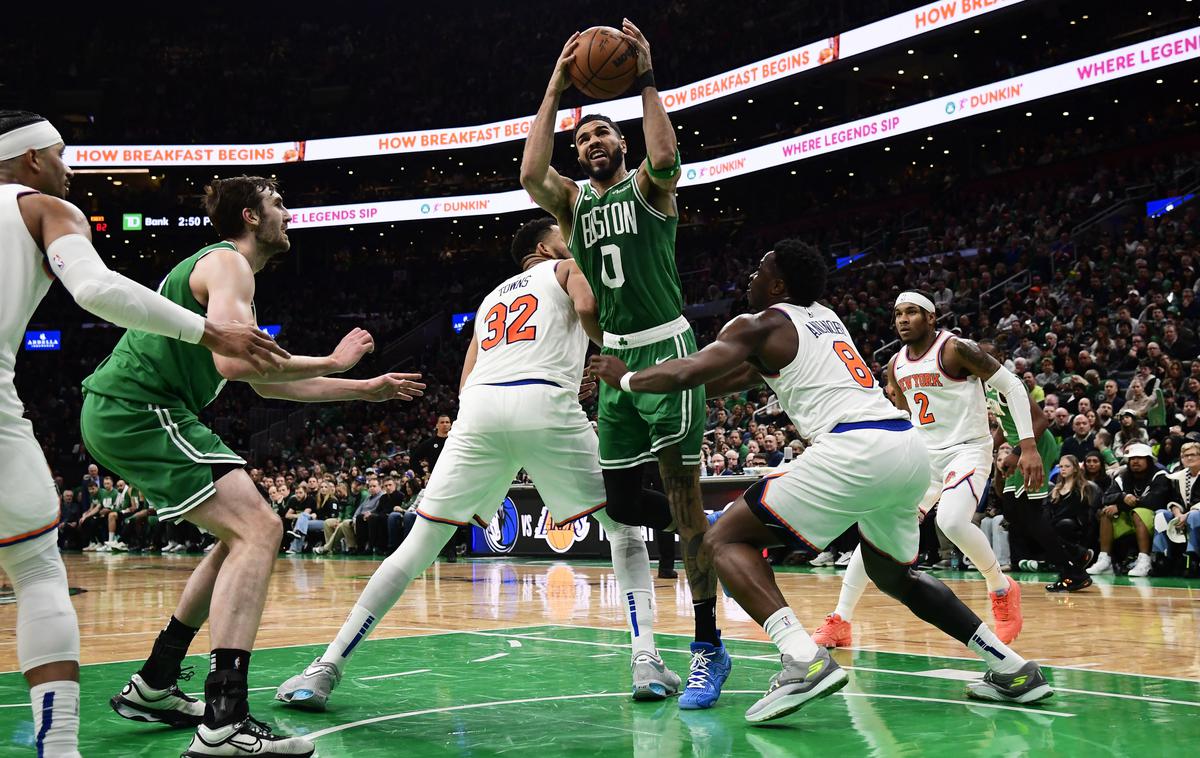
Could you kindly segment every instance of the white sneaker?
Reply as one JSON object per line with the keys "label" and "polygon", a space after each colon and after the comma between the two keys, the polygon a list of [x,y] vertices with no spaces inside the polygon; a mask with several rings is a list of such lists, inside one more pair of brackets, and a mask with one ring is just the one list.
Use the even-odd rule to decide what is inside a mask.
{"label": "white sneaker", "polygon": [[183,543],[177,543],[174,548],[171,552],[176,553],[182,553],[187,551],[187,545]]}
{"label": "white sneaker", "polygon": [[127,719],[144,722],[159,722],[174,726],[197,726],[202,723],[205,709],[204,703],[183,693],[176,685],[160,690],[156,690],[148,686],[139,674],[134,674],[121,691],[110,700],[110,705],[118,714]]}
{"label": "white sneaker", "polygon": [[81,550],[84,552],[95,552],[99,547],[99,543],[91,542]]}
{"label": "white sneaker", "polygon": [[219,542],[215,541],[206,546],[203,551],[206,554],[211,552],[215,548],[218,543]]}
{"label": "white sneaker", "polygon": [[178,544],[174,541],[169,541],[161,550],[162,553],[167,553],[174,552]]}
{"label": "white sneaker", "polygon": [[325,549],[324,545],[318,545],[313,548],[313,553],[316,555],[323,555],[332,552]]}
{"label": "white sneaker", "polygon": [[1096,575],[1104,573],[1113,573],[1113,571],[1111,559],[1107,553],[1101,552],[1097,558],[1095,563],[1086,569],[1086,573],[1090,575]]}
{"label": "white sneaker", "polygon": [[838,557],[834,565],[839,567],[843,567],[848,566],[853,556],[853,552],[845,552]]}
{"label": "white sneaker", "polygon": [[831,551],[823,551],[810,562],[810,566],[827,566],[835,564],[836,559],[834,555]]}
{"label": "white sneaker", "polygon": [[1149,555],[1140,552],[1134,564],[1129,570],[1127,575],[1131,577],[1145,577],[1149,575],[1152,563]]}
{"label": "white sneaker", "polygon": [[186,752],[180,758],[207,758],[211,756],[294,756],[300,758],[307,758],[315,752],[315,745],[304,737],[285,737],[272,734],[270,727],[249,716],[244,720],[238,723],[215,729],[202,725],[197,730]]}
{"label": "white sneaker", "polygon": [[106,543],[97,546],[94,552],[101,553],[112,553],[112,548]]}
{"label": "white sneaker", "polygon": [[126,544],[119,540],[111,540],[105,543],[110,552],[127,552],[129,549]]}

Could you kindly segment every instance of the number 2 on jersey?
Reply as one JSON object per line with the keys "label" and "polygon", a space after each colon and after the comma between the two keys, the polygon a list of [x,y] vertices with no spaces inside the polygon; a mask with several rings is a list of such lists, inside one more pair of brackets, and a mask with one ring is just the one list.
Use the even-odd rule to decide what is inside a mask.
{"label": "number 2 on jersey", "polygon": [[833,350],[838,357],[845,365],[856,382],[865,388],[871,388],[875,385],[874,378],[863,360],[850,343],[843,341],[833,342]]}
{"label": "number 2 on jersey", "polygon": [[[511,343],[536,339],[536,326],[527,326],[528,319],[537,311],[538,301],[534,295],[528,294],[517,298],[507,305],[499,302],[491,308],[485,317],[485,326],[490,334],[480,342],[480,348],[486,351],[506,341]],[[509,316],[514,316],[510,323]]]}
{"label": "number 2 on jersey", "polygon": [[935,422],[936,420],[933,414],[929,413],[928,409],[929,405],[929,398],[925,393],[917,392],[912,396],[918,407],[918,412],[917,419],[921,425],[926,425]]}

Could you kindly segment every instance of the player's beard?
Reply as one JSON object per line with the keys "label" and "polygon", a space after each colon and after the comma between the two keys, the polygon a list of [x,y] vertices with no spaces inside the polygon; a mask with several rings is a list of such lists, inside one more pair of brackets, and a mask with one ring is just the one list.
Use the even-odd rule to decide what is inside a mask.
{"label": "player's beard", "polygon": [[256,240],[258,249],[268,251],[272,257],[287,252],[290,248],[290,241],[283,228],[278,228],[269,236],[263,236],[261,227]]}
{"label": "player's beard", "polygon": [[612,178],[624,164],[624,155],[619,148],[610,152],[606,151],[606,155],[608,159],[606,167],[598,170],[593,168],[590,159],[586,158],[579,161],[582,168],[589,178],[601,182],[605,182]]}

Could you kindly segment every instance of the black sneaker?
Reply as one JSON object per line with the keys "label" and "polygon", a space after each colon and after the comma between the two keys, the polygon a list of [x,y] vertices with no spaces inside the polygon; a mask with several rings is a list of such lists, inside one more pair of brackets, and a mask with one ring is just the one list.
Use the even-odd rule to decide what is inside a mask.
{"label": "black sneaker", "polygon": [[1093,584],[1092,578],[1085,573],[1077,576],[1062,576],[1055,582],[1045,586],[1046,591],[1053,593],[1073,592],[1077,592],[1085,589]]}
{"label": "black sneaker", "polygon": [[307,758],[313,755],[315,747],[311,741],[303,737],[286,737],[273,734],[270,727],[248,715],[243,721],[215,729],[201,725],[181,758],[208,758],[216,756],[291,756],[299,758]]}

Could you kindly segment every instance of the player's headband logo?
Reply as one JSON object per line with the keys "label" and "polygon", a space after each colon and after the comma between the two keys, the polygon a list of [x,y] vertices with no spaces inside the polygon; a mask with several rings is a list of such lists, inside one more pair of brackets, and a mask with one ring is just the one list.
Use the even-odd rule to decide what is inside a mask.
{"label": "player's headband logo", "polygon": [[907,291],[900,294],[897,298],[894,307],[898,307],[903,303],[908,303],[913,304],[931,313],[935,312],[935,306],[931,300],[918,292]]}

